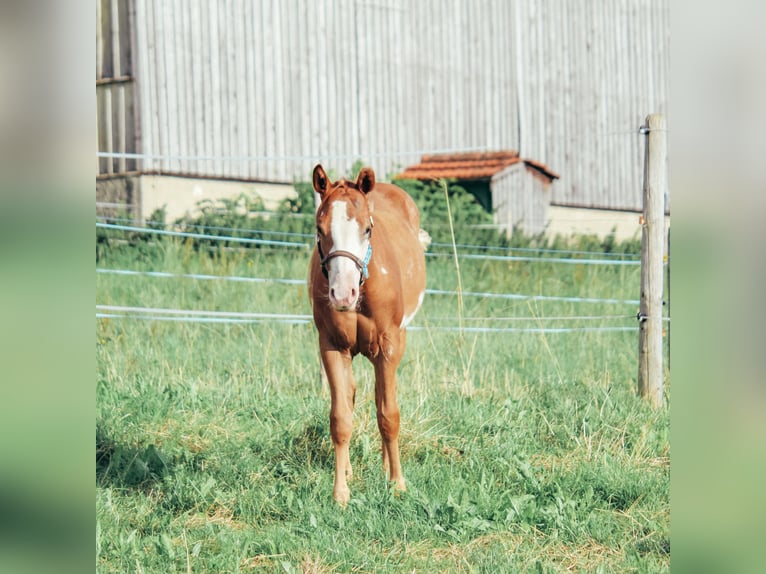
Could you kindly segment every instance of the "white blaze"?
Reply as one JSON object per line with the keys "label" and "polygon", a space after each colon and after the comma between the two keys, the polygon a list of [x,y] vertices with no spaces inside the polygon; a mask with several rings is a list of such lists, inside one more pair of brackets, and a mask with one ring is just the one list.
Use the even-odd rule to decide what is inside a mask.
{"label": "white blaze", "polygon": [[[334,201],[331,206],[331,226],[330,231],[333,242],[333,251],[347,251],[355,255],[363,261],[368,247],[368,241],[362,234],[356,220],[348,216],[346,201]],[[359,272],[355,264],[351,259],[344,257],[336,257],[329,262],[329,269],[331,284],[333,283],[333,275],[337,280],[338,276],[344,277],[352,274],[358,282]]]}

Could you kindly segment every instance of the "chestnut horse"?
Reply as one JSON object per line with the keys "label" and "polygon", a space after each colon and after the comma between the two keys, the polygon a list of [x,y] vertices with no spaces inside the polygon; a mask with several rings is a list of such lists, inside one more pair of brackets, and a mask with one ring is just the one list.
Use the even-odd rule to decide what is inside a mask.
{"label": "chestnut horse", "polygon": [[377,421],[382,440],[382,459],[384,472],[398,490],[406,490],[399,454],[400,413],[397,401],[397,369],[405,350],[405,330],[422,303],[425,291],[425,250],[431,238],[419,228],[419,214],[415,203],[407,193],[392,184],[376,183],[372,168],[363,168],[355,183],[344,179],[332,183],[320,164],[313,171],[313,187],[322,198],[316,214],[317,245],[310,262],[309,289],[315,324],[318,330],[321,361],[328,380],[331,398],[330,427],[335,453],[335,474],[333,496],[339,504],[345,505],[350,497],[347,480],[352,474],[349,452],[356,385],[353,377],[352,360],[360,352],[374,364]]}

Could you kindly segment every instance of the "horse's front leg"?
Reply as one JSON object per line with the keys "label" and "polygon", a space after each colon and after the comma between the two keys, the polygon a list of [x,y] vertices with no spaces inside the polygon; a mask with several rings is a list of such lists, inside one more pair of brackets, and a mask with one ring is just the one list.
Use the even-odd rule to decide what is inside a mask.
{"label": "horse's front leg", "polygon": [[382,441],[382,456],[383,468],[389,480],[394,482],[398,490],[407,490],[400,461],[399,446],[400,414],[397,398],[397,380],[396,371],[403,355],[405,339],[404,332],[397,332],[393,335],[389,336],[382,347],[382,351],[375,361],[375,386],[377,421]]}
{"label": "horse's front leg", "polygon": [[355,391],[356,386],[353,375],[351,355],[334,349],[322,349],[321,354],[324,367],[327,375],[331,398],[330,427],[335,454],[335,473],[333,493],[333,497],[340,505],[344,505],[350,500],[350,492],[346,481],[352,476],[352,469],[350,461],[349,446],[352,432]]}

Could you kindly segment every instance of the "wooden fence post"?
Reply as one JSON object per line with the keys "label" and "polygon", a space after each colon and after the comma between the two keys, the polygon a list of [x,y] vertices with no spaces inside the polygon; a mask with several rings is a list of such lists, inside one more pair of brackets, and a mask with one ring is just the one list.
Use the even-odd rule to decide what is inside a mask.
{"label": "wooden fence post", "polygon": [[664,237],[664,203],[666,188],[667,149],[666,140],[665,117],[659,114],[647,115],[645,126],[641,130],[646,138],[644,176],[640,303],[639,318],[639,352],[638,393],[656,407],[663,406],[663,367],[662,332],[663,322],[662,313]]}

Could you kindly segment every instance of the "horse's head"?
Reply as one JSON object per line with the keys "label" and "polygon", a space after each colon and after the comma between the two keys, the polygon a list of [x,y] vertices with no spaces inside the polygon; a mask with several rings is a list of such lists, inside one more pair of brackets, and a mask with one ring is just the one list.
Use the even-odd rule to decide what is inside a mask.
{"label": "horse's head", "polygon": [[313,187],[322,199],[316,214],[317,245],[323,271],[328,280],[330,304],[337,310],[344,311],[355,309],[359,300],[360,287],[367,277],[369,260],[372,255],[371,238],[373,223],[371,206],[366,195],[375,187],[375,175],[371,168],[366,167],[361,170],[355,183],[342,179],[335,182],[330,181],[321,165],[316,165],[313,174]]}

